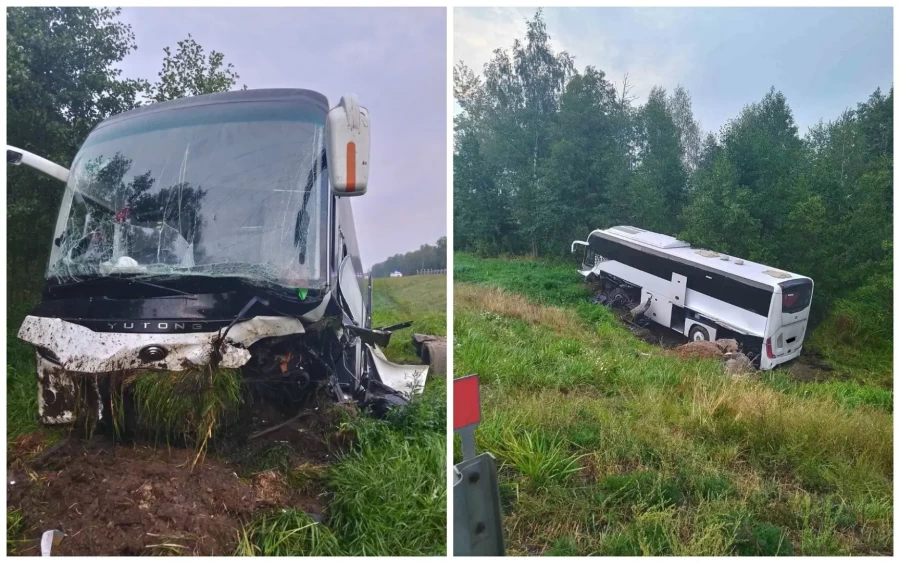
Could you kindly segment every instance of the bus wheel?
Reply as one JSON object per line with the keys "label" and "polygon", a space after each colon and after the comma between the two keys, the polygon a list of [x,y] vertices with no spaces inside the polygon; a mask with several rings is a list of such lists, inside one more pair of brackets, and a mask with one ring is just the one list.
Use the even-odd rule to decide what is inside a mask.
{"label": "bus wheel", "polygon": [[608,302],[609,305],[614,308],[623,308],[627,307],[629,303],[629,299],[627,294],[624,289],[619,288],[615,288],[609,293]]}
{"label": "bus wheel", "polygon": [[689,332],[688,338],[692,341],[709,341],[710,337],[708,331],[704,327],[694,324]]}

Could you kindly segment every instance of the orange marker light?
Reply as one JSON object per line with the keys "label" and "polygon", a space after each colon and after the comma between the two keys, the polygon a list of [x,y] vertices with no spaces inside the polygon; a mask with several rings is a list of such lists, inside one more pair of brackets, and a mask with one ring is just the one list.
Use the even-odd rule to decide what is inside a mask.
{"label": "orange marker light", "polygon": [[347,142],[347,191],[352,193],[355,189],[356,181],[356,147],[354,142]]}

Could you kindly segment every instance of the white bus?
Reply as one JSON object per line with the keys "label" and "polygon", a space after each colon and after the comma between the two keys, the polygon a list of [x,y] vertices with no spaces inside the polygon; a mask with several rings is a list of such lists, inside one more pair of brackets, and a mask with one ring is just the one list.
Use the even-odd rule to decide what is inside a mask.
{"label": "white bus", "polygon": [[691,340],[715,340],[719,338],[734,338],[741,344],[744,352],[762,369],[769,369],[795,358],[801,353],[813,295],[813,281],[807,277],[712,251],[693,248],[687,243],[672,237],[629,226],[616,226],[591,232],[587,240],[572,242],[571,252],[580,247],[584,250],[581,273],[586,281],[599,284],[607,299],[620,304],[650,304],[644,315],[651,320],[687,336]]}

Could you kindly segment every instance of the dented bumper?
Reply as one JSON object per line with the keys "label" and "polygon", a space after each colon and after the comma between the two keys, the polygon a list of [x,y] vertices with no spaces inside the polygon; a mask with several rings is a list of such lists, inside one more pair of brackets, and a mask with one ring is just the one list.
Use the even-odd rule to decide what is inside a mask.
{"label": "dented bumper", "polygon": [[[220,337],[220,332],[171,333],[131,333],[95,332],[83,326],[55,318],[27,316],[21,327],[17,337],[44,351],[61,367],[67,371],[89,373],[103,373],[126,370],[147,369],[176,371],[208,365],[212,359],[216,344]],[[297,319],[285,317],[256,317],[250,320],[234,324],[221,345],[218,366],[225,368],[237,368],[246,364],[251,356],[247,348],[255,342],[264,338],[304,333],[303,324]],[[165,350],[164,358],[153,360],[142,359],[141,351],[150,346],[156,346]]]}

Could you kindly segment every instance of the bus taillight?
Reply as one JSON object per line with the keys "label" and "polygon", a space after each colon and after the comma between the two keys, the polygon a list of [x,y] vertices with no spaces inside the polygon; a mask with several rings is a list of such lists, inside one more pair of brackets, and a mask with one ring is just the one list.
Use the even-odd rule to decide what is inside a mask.
{"label": "bus taillight", "polygon": [[771,337],[766,339],[766,353],[768,358],[773,359],[776,357],[773,351],[771,339]]}

